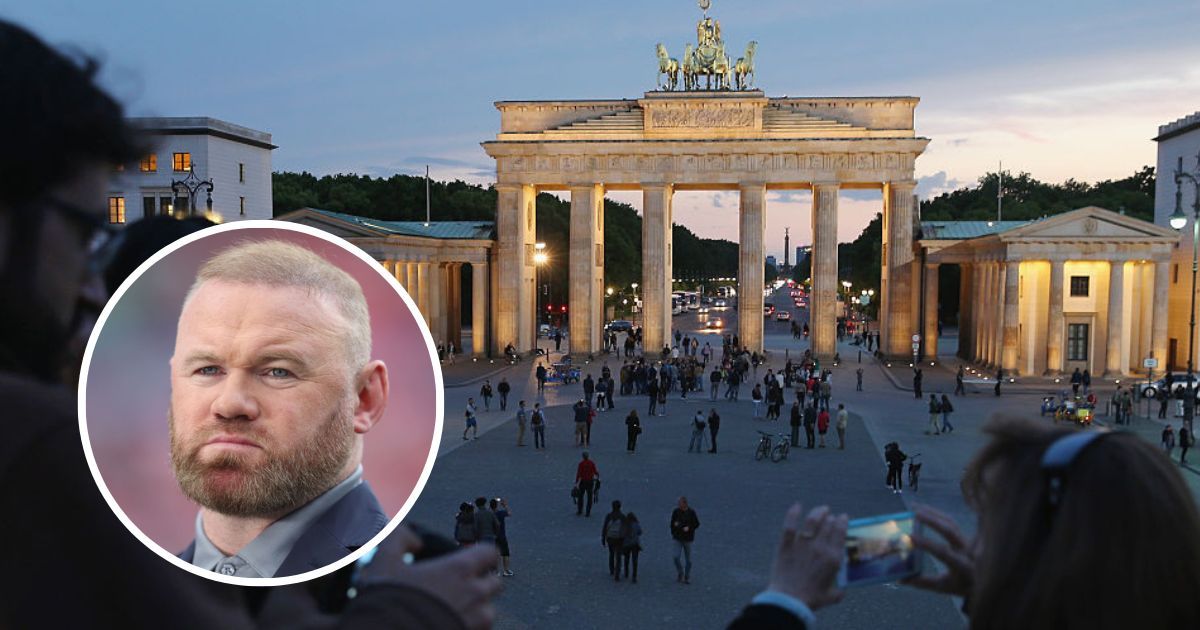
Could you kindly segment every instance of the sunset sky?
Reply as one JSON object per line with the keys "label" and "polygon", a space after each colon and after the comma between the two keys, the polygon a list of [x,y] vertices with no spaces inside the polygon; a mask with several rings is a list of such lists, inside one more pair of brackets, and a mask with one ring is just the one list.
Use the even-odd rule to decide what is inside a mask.
{"label": "sunset sky", "polygon": [[[636,98],[655,86],[654,44],[661,42],[677,57],[701,14],[693,0],[583,2],[443,2],[349,1],[71,2],[0,2],[0,16],[31,28],[53,44],[73,46],[104,61],[102,80],[136,115],[211,116],[274,134],[274,169],[331,173],[423,173],[429,163],[434,177],[486,184],[494,179],[494,165],[478,144],[498,132],[497,100]],[[751,38],[758,41],[757,85],[770,96],[918,96],[917,132],[933,141],[915,166],[923,197],[973,182],[1003,159],[1005,169],[1050,181],[1122,178],[1155,161],[1156,127],[1200,109],[1200,45],[1195,36],[1200,6],[1195,0],[1156,0],[1140,3],[1105,0],[995,3],[942,0],[807,2],[799,0],[714,0],[709,14],[720,20],[727,47],[740,52]],[[705,237],[737,238],[737,193],[688,192],[675,196],[675,220]],[[782,257],[782,227],[791,226],[793,245],[809,242],[810,194],[774,192],[768,199],[768,253]],[[841,196],[839,237],[851,241],[881,205],[880,195],[858,192]],[[640,194],[616,193],[610,197],[640,206]]]}

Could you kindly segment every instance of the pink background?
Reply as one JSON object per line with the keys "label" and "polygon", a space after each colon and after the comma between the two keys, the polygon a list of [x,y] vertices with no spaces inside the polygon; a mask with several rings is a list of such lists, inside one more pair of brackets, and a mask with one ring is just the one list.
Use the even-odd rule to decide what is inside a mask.
{"label": "pink background", "polygon": [[429,348],[415,316],[390,283],[375,268],[336,245],[307,234],[283,229],[238,229],[213,234],[186,245],[157,262],[126,290],[101,329],[91,359],[86,388],[86,421],[98,469],[117,504],[146,535],[172,554],[183,550],[192,539],[197,506],[182,496],[170,467],[167,420],[170,390],[168,361],[173,351],[176,326],[182,303],[200,265],[219,250],[244,240],[279,239],[303,245],[353,275],[361,284],[370,309],[373,337],[373,357],[384,361],[389,369],[390,395],[384,418],[365,436],[364,475],[390,518],[396,516],[415,488],[434,443],[436,419],[436,382]]}

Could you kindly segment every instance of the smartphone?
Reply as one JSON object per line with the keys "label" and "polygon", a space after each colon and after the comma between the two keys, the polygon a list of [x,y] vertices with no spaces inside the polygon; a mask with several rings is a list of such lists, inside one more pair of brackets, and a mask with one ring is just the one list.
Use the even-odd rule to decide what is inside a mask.
{"label": "smartphone", "polygon": [[903,512],[853,520],[848,523],[844,559],[838,575],[838,586],[842,587],[891,582],[919,574],[922,569],[923,556],[912,543],[912,534],[921,532],[912,512]]}

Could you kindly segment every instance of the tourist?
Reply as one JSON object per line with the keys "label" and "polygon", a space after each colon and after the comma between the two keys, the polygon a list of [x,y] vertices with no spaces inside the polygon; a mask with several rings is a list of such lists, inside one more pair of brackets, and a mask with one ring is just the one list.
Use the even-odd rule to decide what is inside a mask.
{"label": "tourist", "polygon": [[806,449],[813,449],[815,446],[815,429],[817,414],[815,400],[814,404],[806,406],[803,412],[803,424],[806,436]]}
{"label": "tourist", "polygon": [[863,375],[864,373],[863,368],[860,367],[856,369],[856,391],[863,391]]}
{"label": "tourist", "polygon": [[[690,572],[692,567],[691,554],[691,548],[694,541],[695,531],[700,524],[696,511],[689,506],[686,497],[680,496],[677,506],[672,512],[670,520],[670,532],[675,545],[674,562],[677,573],[677,581],[686,584],[690,584]],[[681,563],[681,554],[685,562]]]}
{"label": "tourist", "polygon": [[[625,518],[625,528],[622,535],[622,551],[625,577],[630,578],[632,583],[637,583],[638,559],[642,549],[641,542],[642,529],[636,515],[632,512],[628,512]],[[630,563],[632,559],[632,573],[630,573]]]}
{"label": "tourist", "polygon": [[493,396],[493,389],[488,379],[486,378],[480,390],[480,395],[485,405],[485,411],[490,411],[490,401]]}
{"label": "tourist", "polygon": [[1170,424],[1167,424],[1163,430],[1161,436],[1161,446],[1168,458],[1171,458],[1176,441],[1175,433]]}
{"label": "tourist", "polygon": [[544,365],[539,362],[535,371],[537,383],[538,383],[537,389],[539,393],[544,393],[544,390],[547,377],[547,371]]}
{"label": "tourist", "polygon": [[998,368],[996,376],[996,382],[994,388],[994,395],[998,398],[1001,394],[1001,384],[1003,380],[1003,368]]}
{"label": "tourist", "polygon": [[753,406],[753,413],[752,418],[757,419],[760,417],[760,408],[763,401],[763,393],[760,385],[756,384],[753,389],[751,395]]}
{"label": "tourist", "polygon": [[589,453],[585,450],[581,455],[581,460],[577,467],[575,486],[580,491],[577,501],[577,516],[583,514],[586,506],[586,516],[590,517],[590,513],[594,498],[595,487],[600,477],[596,465],[589,457]]}
{"label": "tourist", "polygon": [[581,398],[572,407],[575,431],[574,436],[574,445],[581,448],[586,446],[586,435],[590,409]]}
{"label": "tourist", "polygon": [[1169,397],[1167,393],[1166,387],[1160,388],[1157,393],[1156,398],[1159,403],[1158,418],[1161,419],[1165,419],[1167,415],[1168,404],[1169,402]]}
{"label": "tourist", "polygon": [[709,453],[717,453],[717,436],[720,426],[720,417],[716,412],[715,408],[711,408],[708,418],[708,428],[712,444]]}
{"label": "tourist", "polygon": [[799,431],[802,424],[802,419],[803,415],[800,407],[801,403],[798,401],[794,401],[790,411],[791,445],[792,448],[799,448]]}
{"label": "tourist", "polygon": [[593,403],[593,399],[595,391],[595,382],[589,372],[582,382],[582,387],[586,404],[590,407]]}
{"label": "tourist", "polygon": [[508,396],[511,391],[511,386],[507,381],[506,377],[502,377],[501,380],[497,386],[497,390],[500,400],[500,410],[502,411],[506,410]]}
{"label": "tourist", "polygon": [[839,404],[835,427],[838,435],[839,443],[839,450],[844,450],[845,446],[845,433],[848,422],[848,413],[843,404]]}
{"label": "tourist", "polygon": [[825,436],[829,427],[830,421],[830,415],[828,409],[822,409],[817,415],[817,426],[819,437],[819,448],[825,448]]}
{"label": "tourist", "polygon": [[703,412],[698,410],[693,418],[691,439],[689,445],[688,452],[701,452],[704,440],[704,433],[707,426]]}
{"label": "tourist", "polygon": [[553,338],[555,345],[555,352],[560,352],[561,348],[562,334],[561,329],[556,328],[553,334]]}
{"label": "tourist", "polygon": [[1091,391],[1091,383],[1092,379],[1090,369],[1084,369],[1081,379],[1082,384],[1084,393],[1087,393]]}
{"label": "tourist", "polygon": [[819,391],[819,397],[821,404],[821,409],[827,412],[829,411],[832,392],[831,374],[827,372],[818,385]]}
{"label": "tourist", "polygon": [[1179,430],[1179,435],[1178,444],[1181,450],[1180,463],[1182,465],[1186,464],[1186,454],[1193,442],[1193,437],[1186,421]]}
{"label": "tourist", "polygon": [[612,505],[612,511],[605,516],[601,531],[601,545],[608,548],[608,563],[610,575],[616,581],[620,581],[621,561],[624,549],[625,517],[621,510],[621,504],[620,500],[613,500]]}
{"label": "tourist", "polygon": [[659,385],[657,393],[657,411],[659,416],[666,416],[667,396],[670,384],[669,380],[664,379]]}
{"label": "tourist", "polygon": [[535,445],[535,449],[545,449],[545,419],[544,414],[539,403],[535,403],[533,411],[530,420],[530,424],[533,434]]}
{"label": "tourist", "polygon": [[516,416],[518,429],[517,444],[518,447],[524,447],[524,438],[526,430],[526,422],[527,418],[526,411],[526,402],[522,399],[518,404],[518,408]]}
{"label": "tourist", "polygon": [[1073,395],[1078,396],[1080,387],[1081,387],[1083,380],[1080,368],[1076,367],[1070,378],[1070,382],[1072,387]]}
{"label": "tourist", "polygon": [[903,484],[902,480],[903,462],[907,459],[907,455],[901,451],[896,441],[885,445],[885,459],[888,469],[888,485],[894,494],[902,494],[902,490]]}
{"label": "tourist", "polygon": [[939,420],[941,413],[941,406],[935,394],[931,394],[928,405],[929,417],[929,427],[925,432],[926,435],[937,435],[941,433],[942,429],[940,425]]}
{"label": "tourist", "polygon": [[656,415],[656,408],[659,399],[658,392],[659,387],[657,378],[649,378],[645,390],[645,392],[648,397],[649,401],[648,416],[652,416]]}
{"label": "tourist", "polygon": [[454,539],[461,546],[468,546],[476,543],[476,539],[474,516],[474,508],[469,502],[461,502],[455,520]]}
{"label": "tourist", "polygon": [[465,410],[465,419],[466,427],[462,436],[463,441],[468,440],[468,432],[474,431],[474,439],[478,439],[478,425],[476,417],[476,407],[473,398],[469,398]]}
{"label": "tourist", "polygon": [[627,417],[625,423],[627,426],[627,450],[630,454],[635,452],[637,440],[642,431],[639,416],[634,408]]}
{"label": "tourist", "polygon": [[474,524],[476,542],[483,542],[495,545],[499,534],[500,524],[494,512],[488,507],[488,503],[486,497],[478,497],[475,499]]}
{"label": "tourist", "polygon": [[940,407],[942,426],[941,430],[944,432],[953,432],[954,428],[950,421],[950,413],[954,411],[954,409],[948,396],[943,394],[941,398]]}
{"label": "tourist", "polygon": [[922,391],[923,373],[920,368],[915,368],[912,381],[915,398],[919,399],[923,397]]}
{"label": "tourist", "polygon": [[956,383],[954,393],[955,396],[965,396],[965,385],[964,387],[965,370],[964,366],[960,364],[956,373]]}

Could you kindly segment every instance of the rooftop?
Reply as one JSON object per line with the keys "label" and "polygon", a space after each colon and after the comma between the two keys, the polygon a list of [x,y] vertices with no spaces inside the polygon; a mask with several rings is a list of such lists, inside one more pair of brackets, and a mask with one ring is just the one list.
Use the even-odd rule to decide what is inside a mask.
{"label": "rooftop", "polygon": [[1158,131],[1158,136],[1153,139],[1156,141],[1163,141],[1176,136],[1181,135],[1194,129],[1200,128],[1200,112],[1196,112],[1188,116],[1183,117],[1173,122],[1159,126]]}
{"label": "rooftop", "polygon": [[466,239],[489,240],[494,238],[495,223],[491,221],[432,221],[427,224],[420,221],[390,221],[314,208],[304,208],[306,210],[383,233],[387,235],[410,236],[441,239]]}
{"label": "rooftop", "polygon": [[272,137],[270,133],[252,129],[210,117],[132,117],[127,120],[131,125],[147,133],[154,135],[210,135],[262,148],[273,149],[278,147],[272,144]]}
{"label": "rooftop", "polygon": [[1017,228],[1031,223],[1031,221],[923,221],[920,226],[922,240],[962,240],[995,234]]}

